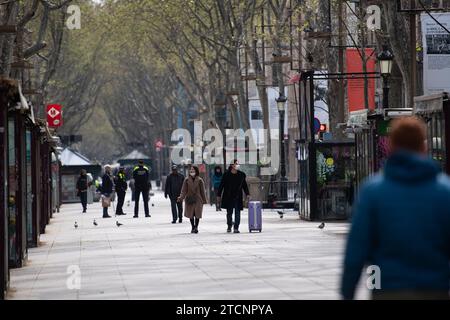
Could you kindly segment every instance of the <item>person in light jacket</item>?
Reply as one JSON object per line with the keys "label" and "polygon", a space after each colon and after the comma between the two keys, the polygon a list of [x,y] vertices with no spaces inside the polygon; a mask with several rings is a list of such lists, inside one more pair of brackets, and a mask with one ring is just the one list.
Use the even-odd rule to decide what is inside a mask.
{"label": "person in light jacket", "polygon": [[205,185],[203,179],[199,175],[199,169],[195,166],[191,166],[189,173],[189,177],[185,178],[182,186],[181,193],[177,200],[178,202],[185,201],[185,217],[189,218],[191,223],[192,228],[191,233],[198,233],[198,228],[200,220],[202,217],[203,205],[207,203],[206,195],[205,190]]}

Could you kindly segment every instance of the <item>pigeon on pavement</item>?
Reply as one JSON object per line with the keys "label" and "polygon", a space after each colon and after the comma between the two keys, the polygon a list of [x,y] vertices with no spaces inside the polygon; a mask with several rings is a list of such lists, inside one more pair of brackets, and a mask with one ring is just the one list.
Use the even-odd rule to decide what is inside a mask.
{"label": "pigeon on pavement", "polygon": [[74,226],[75,228],[76,230],[78,227],[78,225],[76,221],[75,222]]}
{"label": "pigeon on pavement", "polygon": [[326,224],[322,222],[318,227],[320,229],[324,229],[325,225]]}
{"label": "pigeon on pavement", "polygon": [[98,226],[98,225],[95,219],[94,218],[93,224],[94,226]]}
{"label": "pigeon on pavement", "polygon": [[124,224],[122,224],[117,221],[116,222],[117,227],[119,227],[123,225]]}

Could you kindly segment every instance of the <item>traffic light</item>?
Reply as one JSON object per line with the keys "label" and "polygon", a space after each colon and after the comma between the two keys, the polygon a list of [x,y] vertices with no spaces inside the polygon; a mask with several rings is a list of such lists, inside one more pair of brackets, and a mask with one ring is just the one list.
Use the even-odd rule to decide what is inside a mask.
{"label": "traffic light", "polygon": [[327,126],[326,124],[322,124],[320,125],[319,138],[321,140],[323,140],[324,133],[328,132],[327,131]]}

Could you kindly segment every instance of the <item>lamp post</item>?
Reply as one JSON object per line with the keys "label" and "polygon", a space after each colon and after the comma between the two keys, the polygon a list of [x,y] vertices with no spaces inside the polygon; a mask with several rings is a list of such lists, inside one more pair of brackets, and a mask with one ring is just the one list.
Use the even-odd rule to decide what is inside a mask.
{"label": "lamp post", "polygon": [[286,184],[287,180],[286,175],[285,150],[284,139],[284,134],[285,112],[285,107],[287,99],[281,92],[280,95],[276,100],[279,113],[279,124],[280,146],[280,193],[283,200],[287,200],[287,188]]}
{"label": "lamp post", "polygon": [[383,109],[389,108],[389,78],[391,75],[393,64],[394,56],[390,49],[389,49],[387,45],[383,45],[383,50],[378,54],[377,59],[379,63],[380,67],[380,72],[383,79]]}
{"label": "lamp post", "polygon": [[237,123],[235,122],[234,121],[234,126],[236,126],[236,125],[243,129],[240,115],[239,102],[239,96],[240,94],[238,90],[236,89],[231,89],[228,93],[227,91],[227,96],[229,96],[233,107],[235,111],[235,115],[237,119]]}

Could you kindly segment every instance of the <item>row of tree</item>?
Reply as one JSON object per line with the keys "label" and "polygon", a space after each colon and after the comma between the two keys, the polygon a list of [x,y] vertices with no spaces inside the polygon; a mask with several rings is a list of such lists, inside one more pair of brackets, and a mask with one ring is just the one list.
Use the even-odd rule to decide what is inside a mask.
{"label": "row of tree", "polygon": [[[149,151],[155,139],[161,139],[166,143],[170,142],[170,132],[177,126],[189,127],[189,119],[196,118],[202,120],[205,127],[249,127],[248,97],[250,88],[255,88],[262,107],[264,127],[270,128],[267,87],[276,87],[280,93],[286,92],[291,76],[303,69],[327,70],[332,73],[345,71],[340,47],[351,45],[358,48],[362,59],[366,61],[364,48],[371,45],[380,48],[383,43],[389,43],[396,57],[395,81],[392,96],[400,97],[399,104],[408,105],[411,88],[409,22],[407,16],[397,13],[395,1],[381,0],[369,2],[382,6],[382,29],[375,32],[367,30],[365,16],[369,0],[359,0],[360,6],[353,7],[349,1],[331,0],[107,0],[100,1],[82,0],[30,0],[26,1],[2,1],[0,5],[2,25],[17,25],[17,34],[1,34],[0,51],[0,71],[3,76],[12,76],[23,79],[24,85],[42,92],[33,98],[37,107],[49,102],[58,102],[64,105],[64,125],[60,134],[78,132],[84,135],[83,151],[89,155],[103,155],[98,160],[105,161],[129,150],[136,143],[141,143]],[[345,81],[330,81],[326,97],[330,113],[330,122],[332,130],[346,120],[345,95]],[[69,4],[81,7],[81,30],[68,30],[65,25]],[[35,69],[10,70],[13,57],[34,63]],[[229,115],[227,119],[218,117],[225,108]],[[350,24],[348,17],[350,13],[356,19],[356,23]],[[98,143],[99,138],[105,143]]]}

